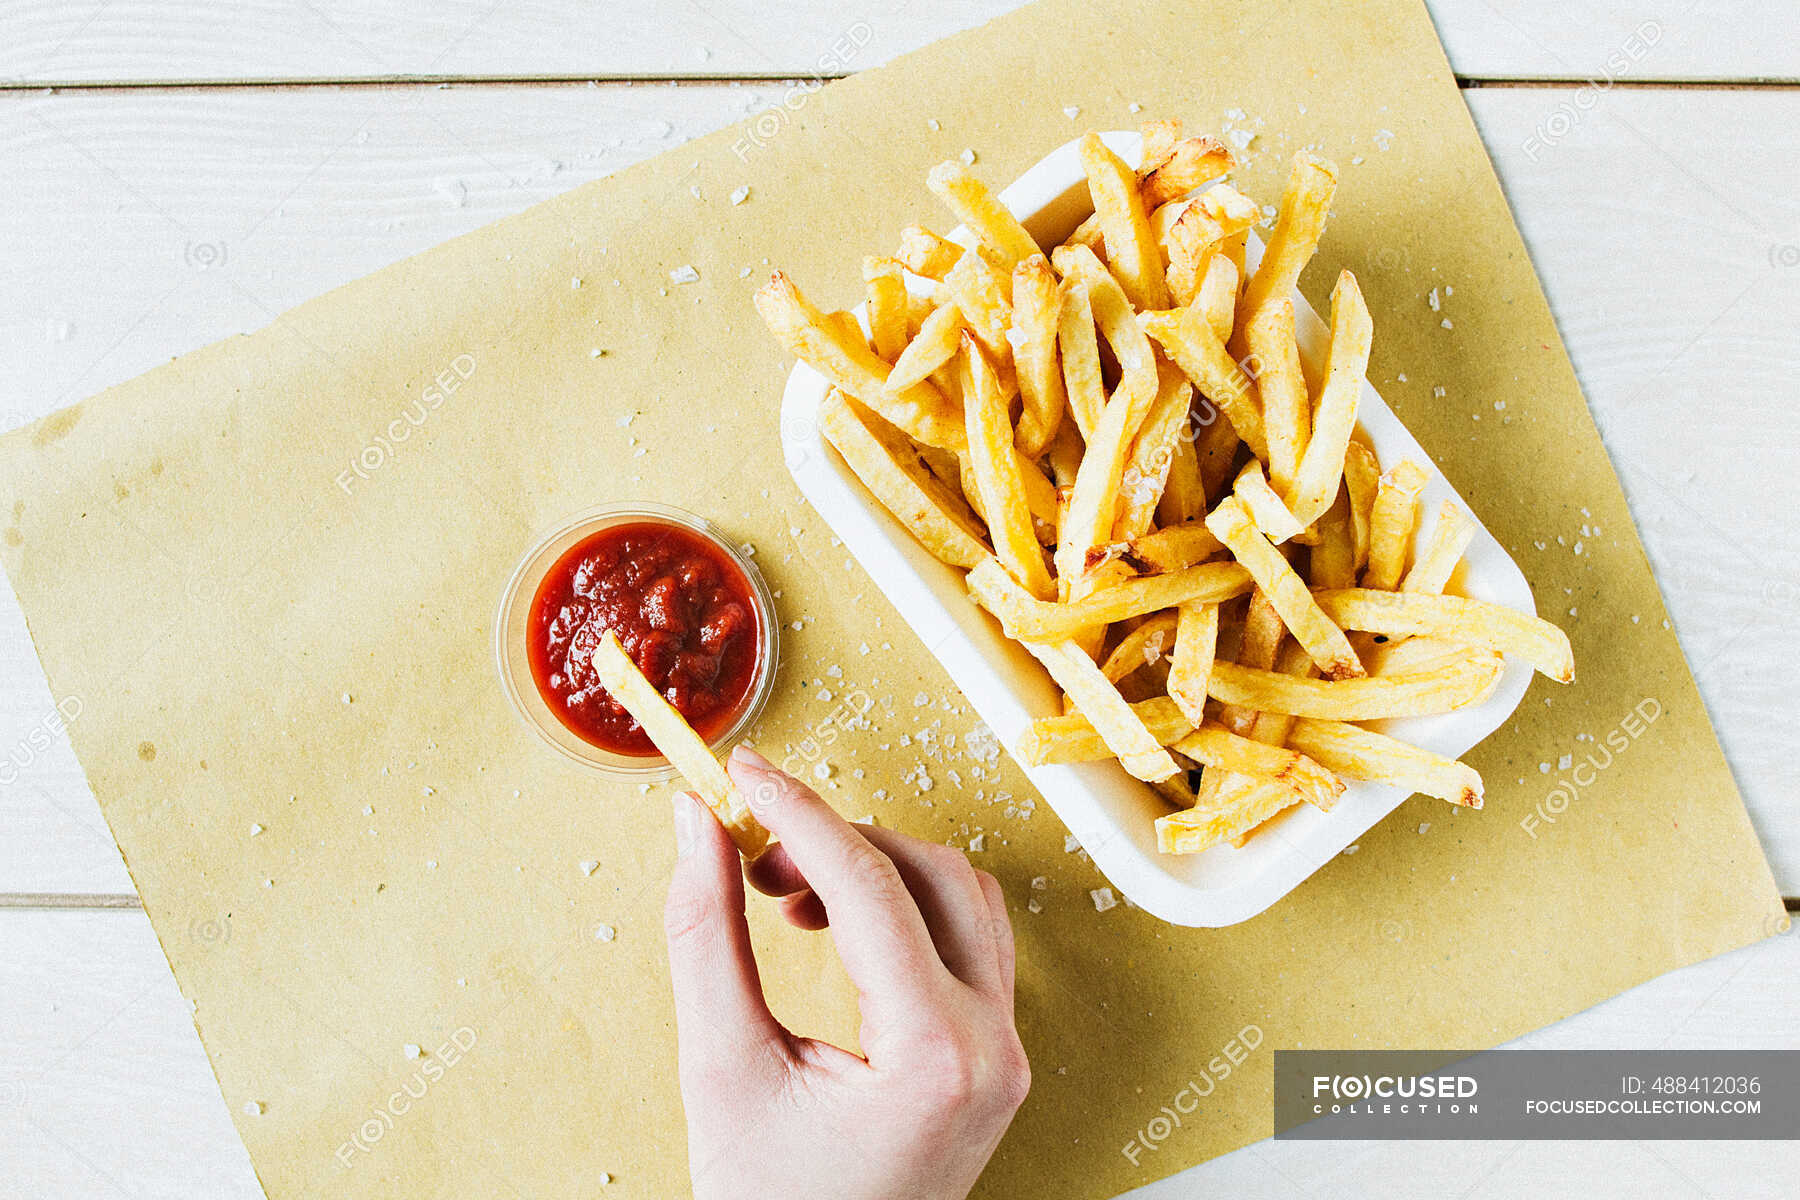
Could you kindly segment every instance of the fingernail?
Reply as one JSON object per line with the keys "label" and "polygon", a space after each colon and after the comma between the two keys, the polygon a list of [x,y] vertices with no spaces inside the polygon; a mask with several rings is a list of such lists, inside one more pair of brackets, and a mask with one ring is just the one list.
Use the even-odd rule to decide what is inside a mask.
{"label": "fingernail", "polygon": [[739,743],[733,750],[731,756],[735,761],[757,770],[766,771],[771,771],[775,770],[774,766],[747,743]]}
{"label": "fingernail", "polygon": [[687,792],[676,792],[672,798],[673,815],[677,855],[678,859],[685,859],[693,848],[697,827],[696,798]]}

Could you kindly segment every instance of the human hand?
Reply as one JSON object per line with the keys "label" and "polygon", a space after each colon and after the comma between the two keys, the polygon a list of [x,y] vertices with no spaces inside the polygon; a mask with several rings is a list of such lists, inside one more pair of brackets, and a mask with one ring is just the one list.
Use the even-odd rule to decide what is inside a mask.
{"label": "human hand", "polygon": [[1014,1024],[1014,945],[1002,890],[992,875],[975,870],[959,851],[882,829],[850,825],[809,789],[742,746],[727,764],[735,783],[780,843],[745,870],[758,889],[776,896],[789,923],[808,929],[828,928],[860,999],[862,1055],[787,1032],[764,1002],[744,914],[745,894],[737,850],[708,808],[686,792],[674,797],[678,855],[667,901],[666,926],[678,1025],[679,1076],[688,1122],[690,1171],[697,1200],[748,1197],[794,1200],[960,1200],[967,1195],[1028,1092],[1030,1070]]}

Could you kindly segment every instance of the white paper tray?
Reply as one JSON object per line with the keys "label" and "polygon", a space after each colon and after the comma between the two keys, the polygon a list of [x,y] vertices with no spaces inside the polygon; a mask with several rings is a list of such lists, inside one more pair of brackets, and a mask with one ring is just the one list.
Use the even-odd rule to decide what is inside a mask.
{"label": "white paper tray", "polygon": [[[1168,808],[1151,790],[1111,762],[1022,769],[1111,883],[1135,904],[1172,924],[1221,927],[1248,919],[1272,905],[1397,807],[1409,794],[1393,786],[1352,782],[1330,814],[1303,804],[1291,808],[1239,850],[1223,844],[1199,855],[1171,856],[1157,852],[1153,820]],[[960,572],[935,560],[875,501],[818,431],[817,413],[828,387],[822,376],[801,362],[787,380],[780,425],[787,467],[802,490],[1011,753],[1032,718],[1060,712],[1060,696],[1038,663],[1001,633],[999,625],[969,599]],[[1000,195],[1043,245],[1059,244],[1091,210],[1076,141],[1047,155]],[[1380,728],[1392,735],[1447,756],[1458,757],[1500,727],[1522,701],[1533,673],[1527,664],[1510,658],[1499,684],[1487,701],[1452,713],[1387,721]],[[1479,521],[1459,575],[1460,593],[1535,614],[1532,592],[1516,564]],[[1424,450],[1366,382],[1359,406],[1359,425],[1386,469],[1407,458],[1429,465]],[[1298,342],[1309,369],[1322,358],[1329,332],[1299,291],[1295,291]],[[1442,500],[1468,507],[1435,469],[1422,495],[1420,544],[1429,536]],[[1137,133],[1114,132],[1102,139],[1128,162],[1137,162],[1141,146]],[[949,236],[967,246],[973,238],[961,227]],[[1261,247],[1253,235],[1249,261],[1260,258]]]}

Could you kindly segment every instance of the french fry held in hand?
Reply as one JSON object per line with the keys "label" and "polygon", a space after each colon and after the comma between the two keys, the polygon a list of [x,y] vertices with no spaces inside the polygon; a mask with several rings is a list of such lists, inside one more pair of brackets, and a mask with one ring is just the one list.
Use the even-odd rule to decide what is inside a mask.
{"label": "french fry held in hand", "polygon": [[731,781],[722,764],[683,717],[644,676],[610,629],[592,656],[592,664],[605,690],[643,727],[644,733],[724,826],[745,859],[756,859],[769,845],[769,835]]}
{"label": "french fry held in hand", "polygon": [[[1063,693],[1061,711],[1035,719],[1014,750],[1027,766],[1113,762],[1175,809],[1154,822],[1159,849],[1176,855],[1253,842],[1297,804],[1329,811],[1351,780],[1388,784],[1477,809],[1484,785],[1473,768],[1361,726],[1363,722],[1450,712],[1485,700],[1511,654],[1560,682],[1573,679],[1573,656],[1563,631],[1528,614],[1450,594],[1477,527],[1455,504],[1443,505],[1416,555],[1423,470],[1413,463],[1381,463],[1356,429],[1374,325],[1354,274],[1342,272],[1332,293],[1328,340],[1319,361],[1301,355],[1295,335],[1296,283],[1318,246],[1338,178],[1335,164],[1308,152],[1295,157],[1265,255],[1246,279],[1246,237],[1262,215],[1255,202],[1222,180],[1236,165],[1221,144],[1164,120],[1144,126],[1143,159],[1134,169],[1091,133],[1078,143],[1095,211],[1058,245],[1041,244],[965,164],[942,163],[927,186],[965,226],[954,241],[909,225],[892,256],[865,259],[867,322],[817,309],[778,271],[755,302],[778,341],[833,382],[819,415],[822,432],[861,482],[931,555],[964,571],[971,596],[1043,667]],[[688,747],[676,749],[715,794],[720,783]]]}

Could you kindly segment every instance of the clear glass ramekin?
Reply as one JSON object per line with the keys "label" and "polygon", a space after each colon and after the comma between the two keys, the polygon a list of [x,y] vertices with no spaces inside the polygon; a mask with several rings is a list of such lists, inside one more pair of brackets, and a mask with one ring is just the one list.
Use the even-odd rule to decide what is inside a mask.
{"label": "clear glass ramekin", "polygon": [[758,628],[758,656],[752,681],[735,714],[710,745],[720,754],[738,741],[760,713],[773,690],[778,660],[778,623],[773,596],[759,571],[746,555],[704,517],[670,506],[645,501],[601,505],[572,515],[533,541],[512,573],[500,600],[495,625],[495,654],[501,683],[516,712],[545,742],[569,758],[606,775],[638,782],[654,782],[672,778],[675,772],[664,757],[618,754],[594,745],[567,727],[544,699],[532,673],[527,638],[533,601],[545,576],[571,547],[600,531],[616,525],[645,523],[674,525],[703,537],[740,569],[749,582]]}

